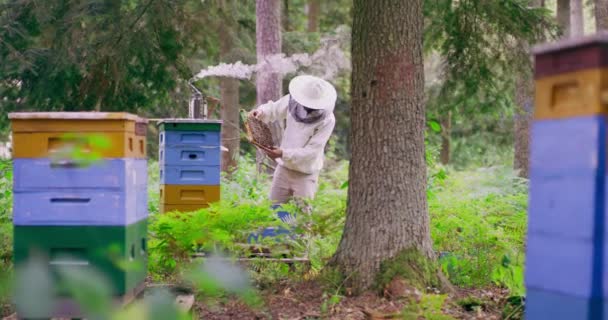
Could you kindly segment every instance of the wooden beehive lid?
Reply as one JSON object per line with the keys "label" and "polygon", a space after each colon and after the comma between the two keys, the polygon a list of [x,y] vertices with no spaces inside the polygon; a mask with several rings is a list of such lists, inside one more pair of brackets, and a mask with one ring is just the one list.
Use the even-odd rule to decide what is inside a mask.
{"label": "wooden beehive lid", "polygon": [[562,40],[548,43],[540,44],[534,47],[532,51],[534,55],[542,54],[570,49],[580,47],[592,45],[608,45],[608,31],[602,31],[593,35],[582,37],[569,38]]}
{"label": "wooden beehive lid", "polygon": [[549,43],[539,45],[534,47],[533,52],[535,59],[535,78],[537,79],[567,73],[591,69],[596,69],[608,67],[608,32],[604,31],[594,35],[583,37],[571,38]]}
{"label": "wooden beehive lid", "polygon": [[129,113],[121,112],[18,112],[14,113],[9,113],[8,117],[12,120],[128,120],[143,123],[147,123],[147,119]]}

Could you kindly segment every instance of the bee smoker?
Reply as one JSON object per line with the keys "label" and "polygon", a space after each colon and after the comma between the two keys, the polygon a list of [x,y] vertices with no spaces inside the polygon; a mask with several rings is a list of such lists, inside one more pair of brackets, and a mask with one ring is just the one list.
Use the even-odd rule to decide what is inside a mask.
{"label": "bee smoker", "polygon": [[206,120],[208,117],[208,109],[207,102],[203,94],[192,82],[192,79],[188,83],[192,91],[192,94],[189,103],[189,118],[194,119],[194,118],[199,119],[201,118]]}

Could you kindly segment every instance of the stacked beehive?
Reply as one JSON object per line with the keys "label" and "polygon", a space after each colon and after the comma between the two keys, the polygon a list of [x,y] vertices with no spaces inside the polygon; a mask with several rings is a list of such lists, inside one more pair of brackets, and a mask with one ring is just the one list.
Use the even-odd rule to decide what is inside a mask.
{"label": "stacked beehive", "polygon": [[220,168],[221,152],[220,147],[221,121],[192,119],[168,119],[159,122],[159,160],[161,187],[160,192],[161,212],[178,211],[192,211],[207,207],[209,203],[220,201]]}
{"label": "stacked beehive", "polygon": [[[54,275],[61,275],[59,268],[72,271],[81,270],[93,270],[107,279],[117,299],[132,297],[142,289],[147,272],[147,199],[146,120],[125,113],[60,112],[56,113],[13,113],[9,115],[12,123],[14,146],[13,150],[14,166],[14,260],[17,268],[37,255],[46,259]],[[64,291],[57,289],[58,296],[63,297],[53,311],[54,315],[75,317],[80,314]],[[28,317],[27,310],[19,310],[23,317]],[[57,276],[60,284],[62,276]]]}
{"label": "stacked beehive", "polygon": [[536,86],[534,119],[531,134],[529,225],[527,242],[526,283],[527,290],[526,319],[606,319],[608,315],[607,305],[608,291],[608,261],[606,241],[606,143],[606,114],[608,106],[608,38],[605,34],[538,47],[535,51],[535,78]]}

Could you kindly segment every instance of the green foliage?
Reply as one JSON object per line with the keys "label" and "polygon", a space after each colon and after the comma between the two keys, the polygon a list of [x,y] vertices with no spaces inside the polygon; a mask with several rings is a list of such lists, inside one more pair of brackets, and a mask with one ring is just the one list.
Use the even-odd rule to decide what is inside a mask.
{"label": "green foliage", "polygon": [[111,147],[111,142],[106,136],[95,134],[86,135],[70,133],[62,135],[61,140],[62,145],[58,150],[53,150],[53,154],[51,156],[51,161],[55,164],[61,164],[65,161],[70,164],[83,167],[89,166],[95,163],[102,161],[102,151]]}
{"label": "green foliage", "polygon": [[12,190],[13,180],[12,161],[8,160],[4,160],[0,159],[0,223],[10,222],[12,215]]}
{"label": "green foliage", "polygon": [[512,170],[498,167],[465,172],[451,172],[442,180],[435,181],[429,203],[431,218],[431,230],[435,250],[441,253],[440,261],[443,269],[453,283],[462,286],[486,286],[494,283],[508,287],[514,295],[523,295],[524,288],[523,283],[524,245],[527,221],[527,188],[525,182],[516,177]]}
{"label": "green foliage", "polygon": [[[12,187],[13,183],[12,164],[11,160],[0,160],[0,270],[11,270],[12,252],[12,234],[13,230],[12,223],[12,214],[13,198]],[[1,301],[2,293],[0,289],[0,299]]]}
{"label": "green foliage", "polygon": [[[72,297],[84,314],[87,319],[101,319],[130,320],[192,319],[192,316],[179,309],[175,302],[175,295],[163,288],[146,290],[142,299],[135,300],[126,308],[115,304],[111,291],[103,277],[94,270],[58,269],[62,281],[57,284],[48,267],[48,262],[39,257],[31,260],[26,264],[18,269],[13,295],[18,310],[26,310],[29,315],[36,318],[43,318],[51,312],[53,300],[53,287],[58,286],[66,289],[67,296]],[[206,263],[183,266],[188,272],[186,282],[196,290],[212,295],[216,295],[220,292],[235,292],[244,302],[253,307],[261,307],[262,301],[257,292],[251,288],[246,272],[235,265],[225,262]],[[234,281],[227,281],[226,275],[233,277],[235,274],[241,278],[237,288]]]}
{"label": "green foliage", "polygon": [[[57,110],[72,111],[100,109],[106,111],[136,111],[140,108],[149,108],[156,104],[173,100],[172,94],[182,79],[189,79],[192,74],[189,65],[191,56],[202,47],[212,47],[203,40],[211,31],[203,22],[202,15],[209,11],[210,3],[192,0],[163,0],[157,1],[143,0],[115,1],[11,0],[0,3],[0,98],[0,109],[3,113],[15,110]],[[198,52],[201,59],[206,56]],[[2,115],[0,121],[6,121]]]}
{"label": "green foliage", "polygon": [[498,1],[466,0],[457,2],[449,0],[424,1],[424,11],[426,22],[424,45],[427,52],[438,51],[445,63],[443,71],[444,77],[438,96],[441,104],[448,108],[463,108],[476,112],[494,109],[500,105],[504,110],[510,107],[510,92],[515,80],[523,74],[528,74],[531,69],[526,43],[535,43],[544,39],[548,35],[552,38],[558,31],[547,8],[530,8],[527,0],[504,0]]}
{"label": "green foliage", "polygon": [[245,243],[250,232],[254,231],[261,226],[269,226],[274,219],[270,205],[264,206],[258,206],[250,204],[242,204],[234,206],[226,201],[221,201],[220,203],[211,205],[209,208],[187,213],[173,212],[156,215],[151,218],[150,231],[150,269],[151,273],[168,274],[174,271],[178,264],[190,260],[191,255],[197,251],[213,252],[217,249],[221,250],[238,251],[236,243]]}

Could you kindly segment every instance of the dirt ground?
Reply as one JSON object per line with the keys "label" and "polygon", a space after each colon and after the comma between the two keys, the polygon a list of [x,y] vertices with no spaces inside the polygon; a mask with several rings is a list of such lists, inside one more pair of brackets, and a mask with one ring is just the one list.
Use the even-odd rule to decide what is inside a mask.
{"label": "dirt ground", "polygon": [[[407,303],[405,299],[387,299],[375,293],[369,293],[355,297],[343,297],[339,303],[329,307],[323,308],[324,302],[327,306],[328,298],[323,295],[323,289],[315,281],[308,281],[297,283],[286,283],[276,286],[273,290],[263,293],[264,307],[259,310],[254,310],[236,299],[228,298],[219,303],[209,304],[202,301],[197,301],[192,310],[196,318],[210,320],[291,319],[311,320],[316,319],[374,320],[381,319],[404,319],[401,313]],[[506,290],[495,288],[487,289],[457,289],[457,292],[449,296],[442,310],[445,314],[457,319],[492,320],[502,319],[503,308],[506,303],[507,294]],[[468,297],[473,297],[483,305],[471,311],[467,311],[456,302]],[[12,306],[3,303],[0,307],[0,318],[8,317],[14,313]]]}
{"label": "dirt ground", "polygon": [[[401,312],[407,303],[404,299],[390,300],[372,292],[356,297],[345,297],[332,308],[322,312],[322,305],[327,299],[323,297],[323,289],[313,281],[295,284],[284,284],[272,293],[265,293],[264,298],[266,307],[261,310],[253,310],[234,299],[230,299],[221,304],[207,305],[201,302],[196,303],[194,313],[201,319],[225,320],[232,319],[323,319],[403,319]],[[507,293],[504,289],[492,288],[483,290],[469,290],[457,289],[456,293],[448,297],[442,312],[457,319],[482,319],[487,320],[502,319],[503,306],[506,302]],[[467,297],[473,297],[482,302],[482,306],[472,311],[467,311],[455,302]]]}

